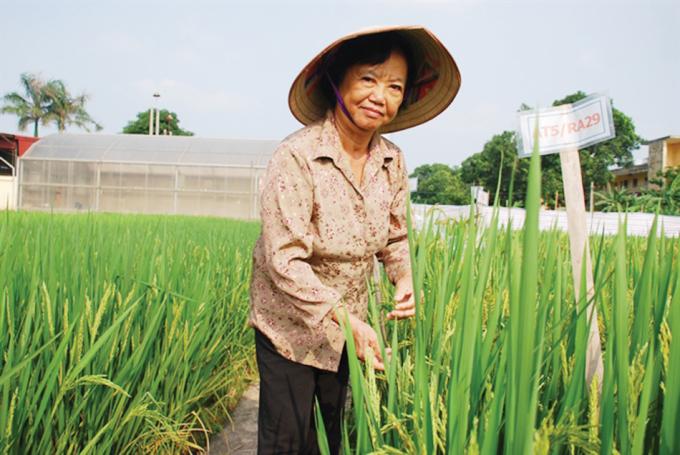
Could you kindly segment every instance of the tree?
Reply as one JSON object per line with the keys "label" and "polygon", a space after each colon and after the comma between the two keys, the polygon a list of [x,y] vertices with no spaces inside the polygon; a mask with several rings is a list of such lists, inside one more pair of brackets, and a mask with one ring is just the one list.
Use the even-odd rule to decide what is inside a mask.
{"label": "tree", "polygon": [[[159,127],[161,134],[170,134],[180,136],[194,136],[193,132],[185,130],[179,127],[179,120],[176,113],[164,109],[160,109],[160,114]],[[138,113],[136,119],[131,121],[124,127],[122,132],[126,134],[149,134],[149,111],[143,111]],[[155,116],[154,118],[154,129],[155,127]]]}
{"label": "tree", "polygon": [[[615,131],[615,137],[611,139],[580,150],[580,158],[584,183],[584,188],[589,188],[590,182],[594,182],[595,186],[603,187],[612,180],[613,176],[609,169],[613,165],[627,168],[633,164],[632,150],[638,149],[643,139],[637,135],[632,119],[617,109],[612,107],[613,120]],[[587,96],[584,92],[579,91],[553,103],[553,106],[580,101]]]}
{"label": "tree", "polygon": [[462,181],[470,185],[482,186],[489,192],[491,201],[495,199],[499,176],[502,182],[498,196],[501,205],[508,205],[510,201],[510,184],[511,178],[514,174],[513,191],[513,200],[525,200],[529,160],[518,160],[517,145],[515,132],[505,131],[500,134],[494,136],[484,146],[483,150],[464,160],[461,166],[461,175]]}
{"label": "tree", "polygon": [[[493,199],[498,183],[499,175],[501,179],[499,198],[501,205],[508,205],[511,176],[514,176],[512,200],[521,203],[524,199],[527,184],[528,160],[518,158],[516,132],[506,131],[493,137],[484,146],[483,150],[462,162],[461,169],[461,177],[465,183],[484,186]],[[613,108],[613,118],[616,136],[610,140],[582,149],[580,153],[584,188],[587,192],[592,181],[597,187],[603,187],[614,178],[609,169],[612,165],[627,166],[633,164],[632,151],[639,147],[642,139],[638,136],[631,118]],[[542,155],[542,196],[546,204],[554,205],[556,195],[563,201],[563,194],[560,159],[558,154]],[[553,103],[554,106],[575,102],[587,96],[580,91]],[[526,105],[521,104],[520,110],[528,109]]]}
{"label": "tree", "polygon": [[661,214],[672,215],[680,215],[680,166],[666,170],[665,172],[659,173],[658,178],[652,179],[651,182],[657,186],[648,188],[641,193],[640,196],[634,199],[632,204],[633,210],[650,212],[654,212],[658,210]]}
{"label": "tree", "polygon": [[35,74],[27,73],[23,73],[20,77],[20,83],[24,93],[23,95],[18,92],[12,92],[5,94],[3,98],[4,104],[0,110],[1,113],[8,114],[13,114],[18,116],[18,130],[25,131],[29,124],[33,124],[33,133],[36,138],[38,135],[38,127],[39,123],[45,126],[48,122],[48,108],[51,101],[45,89],[46,83]]}
{"label": "tree", "polygon": [[71,96],[65,84],[59,80],[51,80],[46,82],[34,74],[26,73],[19,76],[25,95],[23,96],[17,92],[12,92],[5,95],[3,99],[5,103],[0,112],[12,114],[19,116],[18,127],[20,131],[24,131],[29,124],[34,123],[34,136],[38,137],[38,124],[46,125],[53,122],[57,125],[58,131],[63,132],[70,125],[75,125],[89,131],[89,126],[93,125],[96,130],[101,130],[101,126],[90,117],[85,108],[88,97],[83,94],[75,97]]}
{"label": "tree", "polygon": [[50,100],[50,103],[47,109],[47,121],[55,123],[60,133],[64,131],[68,125],[74,125],[83,129],[89,132],[92,125],[96,131],[102,130],[102,126],[91,118],[85,107],[88,97],[85,93],[77,96],[72,96],[63,82],[58,79],[49,83],[45,86],[45,90]]}
{"label": "tree", "polygon": [[410,177],[414,177],[418,178],[417,190],[412,193],[412,200],[416,203],[451,205],[462,205],[469,204],[471,199],[469,187],[460,179],[460,168],[452,168],[444,164],[436,163],[431,165],[422,165],[416,168]]}
{"label": "tree", "polygon": [[607,212],[643,212],[652,213],[656,212],[667,215],[680,215],[680,168],[674,168],[660,174],[658,178],[650,181],[659,187],[651,187],[643,190],[638,194],[633,194],[622,188],[600,192],[596,192],[596,205],[599,210]]}

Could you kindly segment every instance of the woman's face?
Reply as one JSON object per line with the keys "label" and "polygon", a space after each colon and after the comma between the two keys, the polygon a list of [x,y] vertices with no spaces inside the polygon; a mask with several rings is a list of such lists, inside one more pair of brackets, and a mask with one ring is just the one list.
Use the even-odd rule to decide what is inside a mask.
{"label": "woman's face", "polygon": [[[363,130],[374,131],[391,121],[396,115],[403,100],[407,74],[407,61],[401,52],[393,51],[385,62],[373,65],[369,64],[357,64],[349,67],[338,89],[347,109],[356,125]],[[336,104],[336,117],[341,115],[340,107]]]}

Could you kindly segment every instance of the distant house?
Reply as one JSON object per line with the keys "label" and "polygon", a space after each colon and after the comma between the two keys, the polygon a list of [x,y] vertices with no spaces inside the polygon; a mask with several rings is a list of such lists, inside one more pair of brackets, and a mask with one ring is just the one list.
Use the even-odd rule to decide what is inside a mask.
{"label": "distant house", "polygon": [[680,166],[680,136],[670,135],[642,143],[649,146],[649,155],[646,163],[641,164],[626,168],[620,168],[611,170],[615,177],[613,185],[617,188],[624,188],[631,192],[638,192],[649,187],[651,180],[657,178],[659,172],[662,172],[672,168]]}
{"label": "distant house", "polygon": [[649,183],[649,168],[648,163],[644,163],[625,168],[619,168],[612,170],[614,177],[613,185],[617,188],[622,188],[632,192],[638,192],[648,187]]}
{"label": "distant house", "polygon": [[17,167],[17,158],[24,154],[25,151],[34,143],[40,139],[37,137],[27,136],[23,136],[5,133],[0,133],[0,176],[13,176]]}
{"label": "distant house", "polygon": [[0,133],[0,210],[16,208],[17,182],[18,158],[23,155],[30,146],[40,139],[37,137],[23,136],[5,133]]}

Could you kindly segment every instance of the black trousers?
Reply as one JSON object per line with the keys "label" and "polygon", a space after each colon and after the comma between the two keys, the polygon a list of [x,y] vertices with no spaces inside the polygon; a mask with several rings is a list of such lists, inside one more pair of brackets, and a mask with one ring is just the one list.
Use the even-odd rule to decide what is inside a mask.
{"label": "black trousers", "polygon": [[340,449],[342,416],[346,397],[349,372],[346,350],[343,350],[341,362],[337,373],[327,371],[290,361],[279,354],[269,339],[256,329],[256,351],[260,380],[260,392],[258,418],[258,454],[318,454],[319,450],[317,442],[314,416],[315,396],[318,400],[323,418],[331,454],[338,454]]}

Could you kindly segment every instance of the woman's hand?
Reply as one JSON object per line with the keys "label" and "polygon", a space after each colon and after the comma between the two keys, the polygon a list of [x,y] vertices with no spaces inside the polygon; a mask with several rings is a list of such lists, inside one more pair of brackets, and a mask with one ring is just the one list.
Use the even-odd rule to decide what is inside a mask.
{"label": "woman's hand", "polygon": [[[357,356],[361,361],[365,362],[370,355],[374,369],[384,371],[384,365],[382,355],[380,351],[377,334],[372,327],[355,316],[349,313],[349,323],[352,333]],[[386,353],[389,357],[389,348]]]}
{"label": "woman's hand", "polygon": [[415,315],[415,300],[413,295],[412,280],[410,276],[405,276],[398,280],[395,286],[395,292],[394,296],[395,302],[395,309],[387,315],[387,319],[399,319],[411,317]]}

